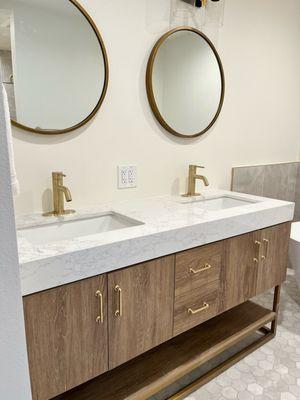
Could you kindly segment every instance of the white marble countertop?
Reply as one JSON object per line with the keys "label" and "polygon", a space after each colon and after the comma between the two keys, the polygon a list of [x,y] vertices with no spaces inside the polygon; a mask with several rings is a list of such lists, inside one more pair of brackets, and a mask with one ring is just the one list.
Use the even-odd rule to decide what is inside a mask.
{"label": "white marble countertop", "polygon": [[[22,291],[23,296],[107,272],[166,255],[270,226],[292,220],[294,212],[294,203],[220,190],[204,190],[202,198],[207,199],[222,196],[232,196],[250,201],[247,205],[234,207],[216,211],[204,210],[200,208],[200,203],[177,196],[165,196],[104,204],[92,209],[78,211],[75,215],[58,218],[54,217],[45,218],[40,215],[34,215],[17,218],[18,238]],[[33,244],[22,237],[22,229],[34,226],[46,225],[60,221],[68,221],[76,219],[89,218],[108,211],[114,211],[144,223],[142,225],[56,242],[52,242],[44,244]]]}

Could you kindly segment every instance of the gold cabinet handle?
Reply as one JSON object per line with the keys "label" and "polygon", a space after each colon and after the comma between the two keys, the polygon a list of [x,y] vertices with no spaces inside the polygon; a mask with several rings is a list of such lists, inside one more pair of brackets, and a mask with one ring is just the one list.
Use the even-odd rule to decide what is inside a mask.
{"label": "gold cabinet handle", "polygon": [[253,259],[253,260],[255,263],[259,263],[259,259],[261,244],[261,242],[256,240],[254,243],[255,243],[256,249],[256,255]]}
{"label": "gold cabinet handle", "polygon": [[204,302],[202,307],[196,310],[194,310],[190,308],[188,308],[188,314],[193,315],[197,314],[203,311],[208,309],[211,306],[208,303]]}
{"label": "gold cabinet handle", "polygon": [[203,267],[198,270],[196,270],[192,268],[190,268],[190,273],[194,274],[198,274],[202,272],[206,271],[212,268],[212,265],[211,265],[207,263],[205,263],[204,267]]}
{"label": "gold cabinet handle", "polygon": [[123,301],[122,294],[122,290],[120,286],[118,285],[116,285],[115,288],[115,292],[119,293],[118,294],[118,307],[115,312],[115,316],[118,317],[122,317]]}
{"label": "gold cabinet handle", "polygon": [[103,323],[104,319],[103,308],[103,296],[100,290],[97,290],[95,294],[99,299],[100,305],[100,313],[98,317],[97,315],[96,322],[99,323]]}
{"label": "gold cabinet handle", "polygon": [[262,261],[263,260],[267,259],[269,252],[269,247],[270,241],[268,239],[264,238],[263,240],[264,246],[264,253],[265,251],[264,255],[261,256]]}

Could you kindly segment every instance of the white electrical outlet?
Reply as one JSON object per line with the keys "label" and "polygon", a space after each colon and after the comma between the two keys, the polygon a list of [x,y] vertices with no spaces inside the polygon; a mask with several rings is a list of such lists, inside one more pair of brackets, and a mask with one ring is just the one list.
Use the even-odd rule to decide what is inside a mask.
{"label": "white electrical outlet", "polygon": [[128,185],[131,187],[136,187],[137,183],[137,167],[135,166],[132,166],[128,167]]}
{"label": "white electrical outlet", "polygon": [[119,166],[118,169],[118,187],[119,189],[128,188],[133,188],[137,186],[137,167],[135,166]]}

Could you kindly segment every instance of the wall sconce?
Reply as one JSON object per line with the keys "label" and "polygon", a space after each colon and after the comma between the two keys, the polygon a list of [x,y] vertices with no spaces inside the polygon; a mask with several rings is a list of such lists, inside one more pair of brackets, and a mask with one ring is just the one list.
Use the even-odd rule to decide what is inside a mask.
{"label": "wall sconce", "polygon": [[202,31],[205,35],[209,37],[216,47],[218,47],[219,35],[220,30],[223,25],[225,5],[226,0],[170,0],[170,29],[180,26],[186,25],[193,26]]}
{"label": "wall sconce", "polygon": [[184,1],[186,3],[187,3],[193,6],[198,8],[205,7],[209,1],[215,2],[219,2],[219,0],[181,0]]}

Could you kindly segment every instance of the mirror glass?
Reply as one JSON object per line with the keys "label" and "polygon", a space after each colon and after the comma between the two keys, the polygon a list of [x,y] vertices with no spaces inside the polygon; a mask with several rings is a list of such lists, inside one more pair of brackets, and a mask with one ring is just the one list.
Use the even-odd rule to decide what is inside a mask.
{"label": "mirror glass", "polygon": [[152,109],[159,122],[170,132],[178,136],[191,137],[199,136],[208,130],[216,120],[221,110],[224,94],[224,76],[221,61],[212,43],[200,32],[193,28],[177,28],[162,37],[155,46],[149,60],[147,74],[147,89],[149,101]]}
{"label": "mirror glass", "polygon": [[107,88],[108,66],[105,48],[99,32],[90,17],[75,0],[0,0],[0,58],[2,74],[2,80],[8,94],[11,117],[15,125],[34,132],[50,134],[55,133],[63,133],[74,129],[84,124],[96,113],[102,102]]}

